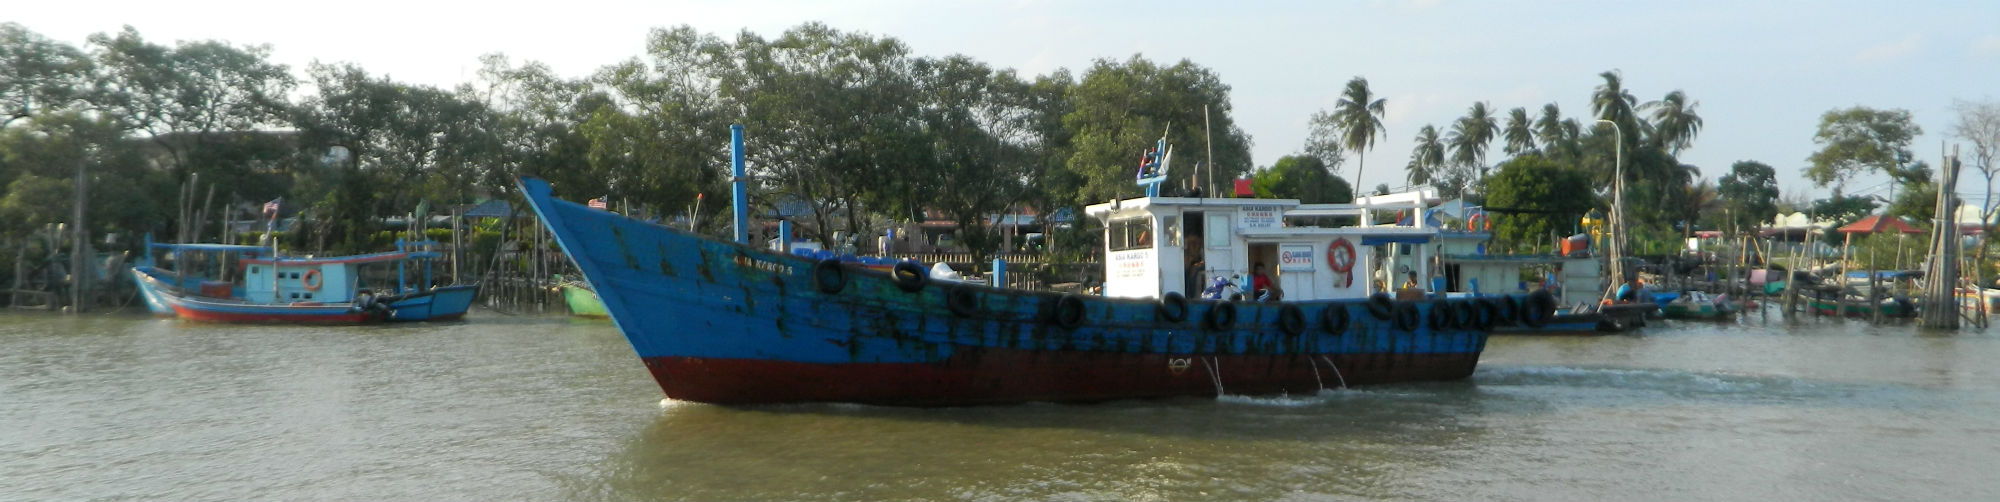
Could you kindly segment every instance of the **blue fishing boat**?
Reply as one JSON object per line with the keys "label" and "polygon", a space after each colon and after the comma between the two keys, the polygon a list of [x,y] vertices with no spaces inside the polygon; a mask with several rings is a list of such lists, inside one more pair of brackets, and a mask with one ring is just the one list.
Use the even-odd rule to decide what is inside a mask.
{"label": "blue fishing boat", "polygon": [[[748,245],[744,187],[736,186],[737,241],[718,240],[557,199],[546,181],[525,177],[520,184],[526,199],[591,284],[613,320],[669,398],[714,403],[852,402],[894,405],[952,405],[1038,401],[1085,401],[1187,395],[1306,393],[1347,385],[1467,378],[1474,370],[1486,341],[1484,327],[1512,322],[1524,303],[1519,296],[1463,301],[1423,298],[1396,300],[1353,275],[1374,259],[1371,244],[1424,241],[1436,230],[1401,226],[1314,227],[1286,225],[1292,217],[1354,215],[1420,203],[1432,193],[1369,198],[1354,204],[1307,205],[1291,200],[1162,197],[1151,187],[1147,196],[1087,207],[1108,229],[1103,295],[1031,291],[931,280],[921,265],[906,261],[885,272]],[[1283,301],[1190,300],[1189,293],[1212,277],[1249,277],[1260,263],[1270,264],[1277,277],[1253,283],[1282,293]],[[737,180],[742,178],[740,127],[734,145]]]}
{"label": "blue fishing boat", "polygon": [[[333,257],[279,257],[263,246],[153,243],[148,238],[146,254],[131,272],[146,306],[155,314],[199,321],[232,322],[288,322],[328,324],[462,319],[478,292],[475,285],[431,286],[430,261],[440,256],[429,242],[410,244],[399,240],[395,252]],[[363,266],[391,268],[394,280],[372,285],[364,282]],[[408,277],[414,272],[421,276],[413,285]]]}

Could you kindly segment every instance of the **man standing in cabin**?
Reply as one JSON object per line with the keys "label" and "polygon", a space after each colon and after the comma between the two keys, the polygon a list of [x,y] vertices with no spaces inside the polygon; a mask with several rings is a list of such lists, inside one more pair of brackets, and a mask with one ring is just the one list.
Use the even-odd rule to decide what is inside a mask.
{"label": "man standing in cabin", "polygon": [[1186,238],[1187,263],[1185,265],[1185,295],[1199,297],[1205,282],[1205,266],[1203,242],[1201,236],[1191,235]]}

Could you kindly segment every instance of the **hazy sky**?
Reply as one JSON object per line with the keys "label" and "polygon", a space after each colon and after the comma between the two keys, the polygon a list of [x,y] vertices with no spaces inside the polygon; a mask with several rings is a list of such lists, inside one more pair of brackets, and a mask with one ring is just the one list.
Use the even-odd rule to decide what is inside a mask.
{"label": "hazy sky", "polygon": [[[1953,99],[2000,100],[2000,2],[1860,1],[1697,1],[1663,2],[1587,1],[1047,2],[1043,1],[929,2],[599,1],[394,2],[28,1],[11,4],[0,19],[81,47],[87,35],[131,25],[154,43],[207,39],[273,46],[275,59],[303,77],[306,63],[347,61],[400,81],[448,87],[471,79],[480,54],[502,52],[517,60],[542,60],[564,76],[581,77],[609,63],[640,55],[649,29],[683,24],[727,37],[746,29],[771,37],[804,21],[823,21],[834,28],[899,38],[919,55],[963,54],[1031,76],[1062,68],[1081,70],[1098,58],[1125,59],[1137,53],[1165,65],[1185,58],[1215,71],[1230,87],[1236,122],[1252,137],[1254,161],[1262,167],[1301,149],[1310,114],[1333,106],[1344,83],[1358,74],[1387,100],[1387,136],[1369,153],[1364,187],[1400,180],[1417,130],[1427,123],[1444,129],[1475,101],[1486,101],[1498,113],[1556,102],[1567,117],[1584,117],[1600,71],[1622,69],[1626,86],[1644,103],[1679,88],[1697,102],[1706,127],[1683,158],[1714,180],[1738,160],[1758,160],[1776,167],[1784,190],[1826,194],[1802,178],[1819,115],[1831,109],[1858,105],[1911,110],[1924,132],[1913,149],[1934,166],[1950,133]],[[1850,182],[1849,191],[1866,193],[1887,178],[1876,176]],[[1353,158],[1339,174],[1353,179]],[[1488,160],[1504,158],[1496,141]]]}

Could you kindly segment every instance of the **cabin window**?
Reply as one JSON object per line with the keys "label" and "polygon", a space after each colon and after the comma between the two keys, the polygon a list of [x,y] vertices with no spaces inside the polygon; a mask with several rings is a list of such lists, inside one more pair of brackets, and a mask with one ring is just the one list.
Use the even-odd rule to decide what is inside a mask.
{"label": "cabin window", "polygon": [[250,274],[255,274],[259,272],[259,267],[254,266],[250,266],[248,270]]}
{"label": "cabin window", "polygon": [[295,292],[291,292],[293,293],[290,293],[290,298],[295,300],[300,298],[300,297],[299,293]]}
{"label": "cabin window", "polygon": [[1120,251],[1138,249],[1151,248],[1153,235],[1151,217],[1140,217],[1115,220],[1111,221],[1107,228],[1107,243],[1111,251]]}
{"label": "cabin window", "polygon": [[1161,234],[1166,240],[1166,246],[1178,247],[1182,245],[1181,235],[1182,231],[1180,221],[1180,217],[1177,215],[1162,216]]}

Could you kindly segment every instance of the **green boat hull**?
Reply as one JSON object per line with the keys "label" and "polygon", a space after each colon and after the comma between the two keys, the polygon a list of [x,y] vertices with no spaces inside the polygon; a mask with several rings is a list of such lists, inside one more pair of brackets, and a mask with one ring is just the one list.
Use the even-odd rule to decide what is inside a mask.
{"label": "green boat hull", "polygon": [[596,318],[609,318],[604,305],[594,291],[588,288],[571,285],[563,285],[562,290],[567,304],[573,316]]}

